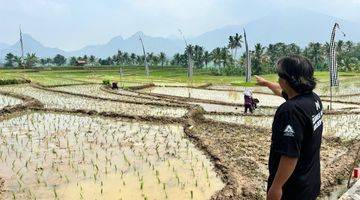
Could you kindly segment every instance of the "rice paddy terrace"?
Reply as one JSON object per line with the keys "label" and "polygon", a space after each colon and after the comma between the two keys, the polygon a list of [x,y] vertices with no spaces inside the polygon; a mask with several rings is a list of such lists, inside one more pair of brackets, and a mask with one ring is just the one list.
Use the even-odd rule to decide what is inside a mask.
{"label": "rice paddy terrace", "polygon": [[[141,87],[142,83],[134,83],[124,89],[113,90],[106,86],[94,83],[76,81],[57,78],[53,85],[42,85],[36,83],[0,86],[0,122],[1,132],[0,157],[1,199],[156,199],[265,199],[268,151],[270,143],[272,117],[276,109],[284,100],[271,94],[264,88],[254,87],[254,96],[260,100],[259,107],[252,115],[243,114],[242,93],[244,87],[221,84],[189,86],[182,84],[158,84]],[[333,111],[326,110],[324,118],[325,128],[321,153],[322,171],[321,199],[335,199],[346,191],[344,186],[352,166],[357,149],[360,145],[358,141],[360,126],[360,86],[350,82],[335,93]],[[317,91],[323,100],[325,108],[330,103],[327,88],[320,83]]]}

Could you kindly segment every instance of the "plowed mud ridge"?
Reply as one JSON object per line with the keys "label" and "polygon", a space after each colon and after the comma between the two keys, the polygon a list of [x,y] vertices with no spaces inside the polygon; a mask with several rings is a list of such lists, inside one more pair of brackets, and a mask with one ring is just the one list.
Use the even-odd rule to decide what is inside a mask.
{"label": "plowed mud ridge", "polygon": [[[204,115],[206,112],[199,106],[188,104],[189,99],[180,98],[160,95],[152,96],[141,93],[133,94],[139,98],[159,100],[163,100],[167,103],[149,103],[153,106],[166,107],[173,106],[187,109],[187,113],[183,117],[163,116],[137,116],[124,114],[120,114],[115,112],[99,112],[92,110],[81,110],[53,109],[45,108],[43,104],[37,99],[13,93],[1,91],[0,86],[0,94],[17,98],[23,100],[22,104],[6,107],[0,110],[0,120],[4,120],[30,112],[36,111],[62,113],[68,113],[92,116],[100,116],[108,118],[120,118],[124,120],[141,121],[159,124],[172,124],[174,123],[183,125],[186,135],[199,149],[203,151],[214,164],[216,172],[225,184],[224,188],[213,195],[211,199],[264,199],[266,195],[266,183],[268,174],[267,167],[269,152],[271,133],[272,130],[249,125],[240,125],[205,119]],[[342,181],[347,179],[351,167],[353,163],[356,151],[360,144],[356,139],[344,141],[338,138],[330,137],[324,137],[321,151],[322,173],[322,180],[321,197],[325,197],[331,193]],[[89,98],[89,95],[82,95],[69,92],[63,92],[55,90],[54,87],[43,87],[39,85],[32,86],[45,91],[49,91]],[[94,98],[101,100],[105,103],[113,100],[94,96]],[[0,178],[0,192],[3,190],[4,180]],[[150,87],[153,85],[147,85],[142,87],[132,88],[135,89]],[[103,88],[103,91],[112,92],[109,88]],[[138,104],[148,105],[139,100]],[[326,113],[333,116],[338,113]],[[132,90],[130,92],[136,93],[136,91]]]}

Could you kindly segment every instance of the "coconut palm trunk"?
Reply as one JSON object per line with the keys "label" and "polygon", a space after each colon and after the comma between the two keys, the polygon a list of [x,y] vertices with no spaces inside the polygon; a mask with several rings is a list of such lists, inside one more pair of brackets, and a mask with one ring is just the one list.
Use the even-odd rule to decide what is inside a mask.
{"label": "coconut palm trunk", "polygon": [[250,82],[251,80],[251,59],[249,50],[248,45],[246,33],[245,28],[244,30],[244,38],[245,42],[246,54],[246,67],[245,72],[246,72],[245,76],[246,82]]}
{"label": "coconut palm trunk", "polygon": [[145,70],[145,73],[147,77],[148,77],[150,73],[149,71],[149,67],[148,65],[146,53],[142,38],[140,37],[142,36],[139,36],[139,40],[141,41],[143,53],[144,55]]}

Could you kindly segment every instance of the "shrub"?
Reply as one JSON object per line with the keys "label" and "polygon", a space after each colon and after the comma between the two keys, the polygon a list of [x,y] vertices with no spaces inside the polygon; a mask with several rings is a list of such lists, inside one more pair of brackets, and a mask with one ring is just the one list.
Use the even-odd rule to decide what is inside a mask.
{"label": "shrub", "polygon": [[30,80],[22,79],[0,79],[0,85],[4,85],[19,84],[29,83],[31,82]]}
{"label": "shrub", "polygon": [[244,70],[243,67],[226,66],[224,67],[219,67],[221,68],[215,67],[213,67],[209,69],[211,74],[217,76],[240,76],[244,74]]}
{"label": "shrub", "polygon": [[103,80],[103,84],[106,85],[110,85],[110,80]]}

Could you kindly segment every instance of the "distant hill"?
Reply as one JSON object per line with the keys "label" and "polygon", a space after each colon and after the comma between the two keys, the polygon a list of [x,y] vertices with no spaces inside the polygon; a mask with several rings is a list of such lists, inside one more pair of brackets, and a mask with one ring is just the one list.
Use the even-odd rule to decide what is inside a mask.
{"label": "distant hill", "polygon": [[138,32],[130,37],[125,39],[120,36],[111,39],[108,43],[100,45],[93,45],[85,47],[77,51],[69,52],[70,55],[85,55],[83,54],[91,55],[95,55],[99,57],[105,57],[113,55],[119,50],[131,53],[142,54],[142,48],[141,44],[139,40],[139,36],[141,36],[144,42],[144,45],[147,51],[156,53],[165,52],[169,55],[173,55],[178,52],[182,51],[184,47],[181,42],[161,37],[153,37],[145,35],[143,32]]}
{"label": "distant hill", "polygon": [[[237,33],[243,33],[243,28],[246,28],[250,48],[259,43],[265,45],[278,42],[295,43],[303,47],[309,43],[315,41],[322,42],[329,41],[330,34],[332,26],[335,22],[339,23],[342,29],[346,34],[345,39],[340,33],[336,38],[344,40],[351,40],[355,42],[360,42],[360,25],[355,23],[312,11],[294,8],[272,13],[272,14],[243,25],[237,25],[227,26],[207,32],[192,38],[188,38],[189,43],[203,46],[208,50],[212,50],[213,48],[226,46],[228,42],[228,36]],[[36,53],[39,57],[47,57],[61,54],[68,57],[72,56],[93,55],[104,58],[115,54],[119,50],[125,51],[131,53],[142,54],[142,48],[139,39],[139,35],[142,36],[147,52],[153,52],[157,53],[164,52],[168,55],[171,56],[178,52],[184,52],[184,42],[174,36],[170,37],[157,37],[149,36],[140,31],[128,38],[124,38],[120,36],[114,37],[105,44],[94,45],[90,45],[75,51],[66,52],[61,49],[46,47],[26,33],[23,36],[25,53],[32,52]],[[2,60],[7,53],[11,52],[20,56],[20,44],[18,42],[12,45],[0,44],[0,60]]]}
{"label": "distant hill", "polygon": [[[57,48],[53,48],[47,47],[43,45],[32,37],[31,35],[27,34],[23,34],[24,54],[31,53],[35,53],[39,57],[50,57],[55,55],[58,54],[66,55],[66,52]],[[0,58],[4,59],[4,56],[8,53],[12,53],[16,55],[21,55],[20,42],[21,41],[19,41],[12,45],[11,45],[4,49],[0,50]]]}
{"label": "distant hill", "polygon": [[196,44],[202,44],[208,49],[212,49],[216,47],[226,45],[228,41],[228,36],[237,33],[243,33],[243,28],[245,28],[248,36],[249,45],[254,46],[257,42],[265,45],[278,42],[295,43],[303,47],[309,43],[314,41],[321,42],[329,41],[332,27],[335,22],[339,23],[343,32],[347,33],[345,38],[340,34],[337,35],[337,39],[350,40],[360,42],[360,25],[355,23],[340,19],[334,17],[303,9],[290,9],[277,12],[244,25],[240,25],[228,26],[205,33],[194,38],[191,41]]}

